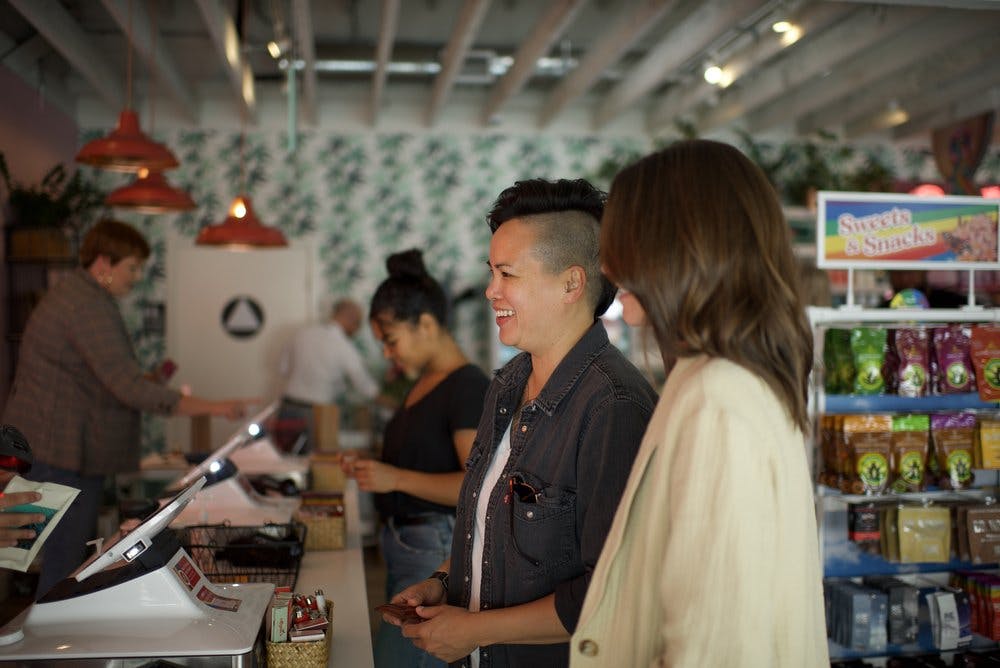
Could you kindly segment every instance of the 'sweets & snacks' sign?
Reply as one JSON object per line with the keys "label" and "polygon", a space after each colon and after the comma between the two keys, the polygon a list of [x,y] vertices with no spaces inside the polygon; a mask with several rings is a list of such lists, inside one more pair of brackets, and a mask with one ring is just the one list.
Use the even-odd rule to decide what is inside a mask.
{"label": "'sweets & snacks' sign", "polygon": [[818,194],[817,235],[817,263],[820,268],[1000,269],[1000,255],[998,243],[998,218],[1000,214],[1000,200],[961,196],[923,197],[898,194],[879,194],[823,191]]}

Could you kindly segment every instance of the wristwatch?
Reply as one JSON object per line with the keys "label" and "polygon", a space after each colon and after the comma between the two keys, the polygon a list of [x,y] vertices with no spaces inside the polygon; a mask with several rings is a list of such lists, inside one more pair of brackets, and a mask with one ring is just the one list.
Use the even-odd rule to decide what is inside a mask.
{"label": "wristwatch", "polygon": [[436,571],[430,575],[427,579],[435,579],[441,582],[445,592],[447,594],[449,587],[449,573],[444,571]]}

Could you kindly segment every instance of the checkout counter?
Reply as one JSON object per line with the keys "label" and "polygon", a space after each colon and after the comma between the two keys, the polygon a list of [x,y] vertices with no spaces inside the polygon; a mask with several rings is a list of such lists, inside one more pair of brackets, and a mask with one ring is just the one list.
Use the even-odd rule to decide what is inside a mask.
{"label": "checkout counter", "polygon": [[[151,657],[161,655],[169,662],[181,645],[190,640],[190,628],[201,628],[203,613],[198,604],[188,601],[190,592],[177,593],[177,578],[170,572],[177,569],[173,562],[155,563],[148,567],[149,574],[127,581],[127,596],[120,596],[126,585],[101,582],[105,568],[122,556],[110,551],[90,569],[101,571],[89,582],[99,582],[94,588],[111,586],[107,598],[116,604],[97,607],[117,610],[117,615],[128,621],[116,619],[114,624],[103,624],[94,610],[85,608],[92,596],[64,601],[59,600],[27,610],[16,620],[18,628],[24,626],[25,633],[18,637],[12,634],[6,646],[0,647],[0,665],[20,665],[25,658],[31,663],[44,655],[54,659],[65,653],[70,644],[83,649],[78,657],[69,652],[79,665],[95,665],[96,656],[125,657],[148,651]],[[359,511],[359,492],[355,481],[348,479],[344,487],[344,548],[335,550],[306,550],[302,556],[294,591],[309,594],[320,588],[333,606],[329,637],[328,666],[338,668],[373,668],[373,653],[363,551],[363,527]],[[252,594],[254,598],[243,601],[244,619],[231,625],[247,637],[234,639],[231,645],[250,645],[260,626],[273,584],[211,585],[192,564],[188,570],[198,573],[198,583],[210,588],[219,600],[229,601]],[[167,633],[155,605],[171,602],[171,596],[191,609],[187,625],[174,634]],[[168,502],[154,517],[170,515],[157,525],[149,533],[159,535],[160,528],[179,515],[199,491],[203,478],[194,488],[179,495],[183,502]],[[51,650],[54,639],[44,637],[54,629],[59,636],[63,616],[69,620],[66,632],[88,623],[101,629],[100,633],[88,631]],[[129,602],[145,598],[152,597],[153,615],[143,625],[130,619]],[[190,656],[227,653],[208,646],[218,633],[212,632],[196,643],[199,652],[192,649]],[[257,665],[251,651],[230,665]],[[121,637],[107,631],[117,627],[124,632]],[[173,559],[187,559],[182,549]],[[154,646],[153,637],[160,639],[162,647]],[[216,619],[206,627],[218,627]],[[153,633],[142,641],[142,633]],[[221,619],[226,612],[214,612]],[[123,645],[127,640],[137,647]],[[31,626],[36,618],[40,625]]]}
{"label": "checkout counter", "polygon": [[355,480],[347,480],[344,492],[346,531],[345,547],[340,550],[318,551],[306,551],[301,562],[296,591],[311,593],[317,589],[322,589],[326,597],[334,603],[328,667],[333,668],[373,668],[373,653],[366,586],[358,490]]}

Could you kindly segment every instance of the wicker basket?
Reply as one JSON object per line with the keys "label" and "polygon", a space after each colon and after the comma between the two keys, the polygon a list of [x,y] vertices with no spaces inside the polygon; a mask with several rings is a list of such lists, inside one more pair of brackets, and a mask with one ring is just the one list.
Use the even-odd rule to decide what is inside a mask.
{"label": "wicker basket", "polygon": [[326,492],[304,492],[302,496],[302,504],[295,515],[296,521],[304,524],[307,528],[304,546],[307,551],[341,549],[345,546],[346,529],[342,494]]}
{"label": "wicker basket", "polygon": [[328,663],[329,649],[333,626],[333,603],[328,600],[326,604],[326,614],[329,624],[322,640],[307,642],[276,642],[266,641],[266,664],[268,668],[325,668]]}

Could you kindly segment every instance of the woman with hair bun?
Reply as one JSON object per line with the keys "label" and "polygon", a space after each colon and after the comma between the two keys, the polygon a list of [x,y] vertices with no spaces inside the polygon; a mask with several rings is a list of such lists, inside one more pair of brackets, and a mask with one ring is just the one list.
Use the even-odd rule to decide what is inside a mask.
{"label": "woman with hair bun", "polygon": [[[485,373],[467,359],[447,328],[448,301],[439,283],[427,273],[420,250],[413,249],[389,256],[386,264],[390,276],[379,285],[371,301],[369,319],[375,338],[381,342],[384,356],[415,381],[401,406],[385,428],[381,460],[344,461],[345,472],[357,479],[360,490],[376,492],[375,503],[383,523],[379,542],[387,565],[386,600],[425,577],[450,555],[456,505],[465,473],[464,466],[472,447],[488,383]],[[377,667],[444,666],[440,661],[418,649],[392,624],[382,623],[375,639],[375,663]]]}

